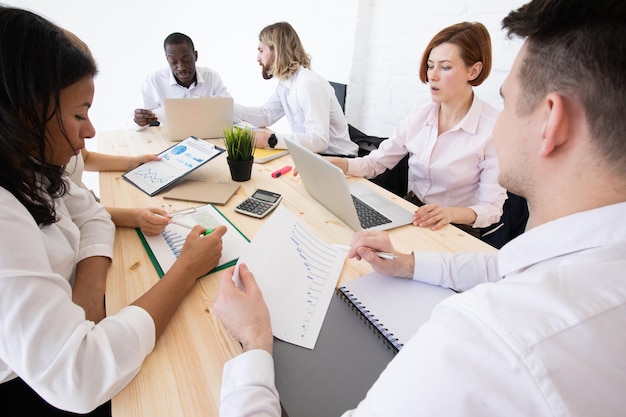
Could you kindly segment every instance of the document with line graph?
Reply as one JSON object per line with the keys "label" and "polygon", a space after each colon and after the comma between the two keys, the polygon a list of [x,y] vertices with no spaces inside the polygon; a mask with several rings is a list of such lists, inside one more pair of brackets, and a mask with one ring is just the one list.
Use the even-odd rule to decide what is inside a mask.
{"label": "document with line graph", "polygon": [[177,222],[169,224],[159,235],[145,236],[140,229],[136,229],[139,236],[159,276],[162,277],[171,267],[179,256],[191,228],[196,225],[201,225],[209,230],[221,225],[225,226],[229,231],[222,237],[223,242],[222,255],[216,268],[209,272],[214,272],[234,265],[241,254],[248,249],[249,242],[246,236],[224,216],[224,214],[211,204],[187,209],[176,212],[173,217]]}
{"label": "document with line graph", "polygon": [[[238,264],[245,263],[254,275],[269,309],[274,336],[287,342],[310,349],[314,348],[346,257],[346,252],[335,248],[319,239],[306,228],[284,207],[278,206],[275,211],[254,238],[249,247],[240,257]],[[235,276],[235,282],[239,279],[237,270]]]}
{"label": "document with line graph", "polygon": [[149,161],[123,174],[123,178],[143,191],[148,195],[153,196],[173,184],[220,154],[225,150],[193,136],[190,137],[178,143],[158,154],[162,159],[159,161]]}

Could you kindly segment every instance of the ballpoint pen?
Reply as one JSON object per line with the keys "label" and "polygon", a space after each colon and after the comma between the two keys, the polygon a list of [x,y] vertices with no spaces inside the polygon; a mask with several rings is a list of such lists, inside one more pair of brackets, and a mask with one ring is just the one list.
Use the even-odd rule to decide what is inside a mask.
{"label": "ballpoint pen", "polygon": [[[170,222],[170,224],[174,224],[178,226],[186,228],[192,230],[195,225],[192,226],[188,224],[172,219]],[[207,228],[203,234],[205,235],[205,236],[210,234],[213,230],[209,228],[208,229]]]}
{"label": "ballpoint pen", "polygon": [[[393,254],[384,252],[374,251],[377,256],[384,259],[396,259],[397,257]],[[330,245],[338,249],[343,250],[349,251],[350,250],[350,246],[346,245],[334,244]]]}

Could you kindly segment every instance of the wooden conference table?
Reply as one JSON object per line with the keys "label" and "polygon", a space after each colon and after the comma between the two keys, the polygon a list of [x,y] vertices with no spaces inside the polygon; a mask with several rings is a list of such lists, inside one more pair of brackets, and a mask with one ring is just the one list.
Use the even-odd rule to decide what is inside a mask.
{"label": "wooden conference table", "polygon": [[[212,417],[218,415],[223,364],[241,352],[241,348],[211,311],[219,284],[218,272],[200,279],[181,304],[153,351],[146,359],[140,372],[132,382],[112,400],[113,417],[159,416]],[[299,177],[289,173],[278,178],[271,178],[272,172],[292,163],[291,156],[287,155],[263,164],[254,164],[251,180],[242,183],[239,189],[224,206],[216,206],[251,240],[264,224],[265,219],[257,219],[234,212],[233,208],[259,188],[283,194],[282,205],[288,209],[319,238],[328,243],[348,244],[354,232],[307,194]],[[113,262],[108,275],[106,302],[108,315],[114,314],[146,292],[159,278],[135,230],[128,228],[117,228]],[[411,226],[405,226],[389,231],[397,250],[408,252],[413,250],[456,251],[496,251],[491,247],[450,225],[436,232]],[[172,211],[200,205],[196,203],[165,199],[160,196],[150,197],[121,178],[121,172],[101,172],[100,177],[100,196],[104,205],[118,207],[160,207]],[[159,152],[172,145],[164,137],[160,128],[152,127],[140,132],[126,130],[102,132],[97,135],[98,150],[104,153],[120,155],[135,155]],[[225,152],[192,174],[209,182],[231,181]],[[344,265],[339,282],[345,282],[372,271],[367,263],[348,259]],[[349,181],[361,181],[410,210],[416,207],[365,179],[348,178]],[[221,146],[221,140],[213,140],[216,145]]]}

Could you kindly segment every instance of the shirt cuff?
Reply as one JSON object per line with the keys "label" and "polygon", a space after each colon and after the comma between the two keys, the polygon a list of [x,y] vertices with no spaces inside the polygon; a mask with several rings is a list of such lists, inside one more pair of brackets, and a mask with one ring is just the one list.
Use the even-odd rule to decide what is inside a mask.
{"label": "shirt cuff", "polygon": [[475,212],[477,216],[475,222],[471,226],[474,228],[480,228],[487,227],[499,221],[500,217],[490,214],[488,209],[483,205],[474,205],[467,207]]}
{"label": "shirt cuff", "polygon": [[141,307],[131,305],[126,307],[125,307],[112,316],[124,322],[134,330],[137,336],[139,344],[139,353],[143,359],[154,349],[156,338],[156,330],[154,322],[149,313]]}
{"label": "shirt cuff", "polygon": [[414,251],[413,255],[414,257],[414,264],[413,279],[422,282],[438,286],[442,285],[442,257],[441,253],[435,252]]}
{"label": "shirt cuff", "polygon": [[358,176],[364,176],[362,175],[356,175],[361,172],[360,165],[360,158],[347,158],[347,170],[345,174],[347,175]]}
{"label": "shirt cuff", "polygon": [[220,416],[280,416],[281,410],[278,393],[275,387],[273,361],[272,356],[265,350],[253,350],[244,353],[232,359],[225,364],[224,368],[220,401]]}
{"label": "shirt cuff", "polygon": [[113,256],[113,248],[111,245],[103,244],[93,244],[86,247],[80,249],[77,258],[77,263],[87,258],[92,257],[99,256],[106,257],[112,260]]}
{"label": "shirt cuff", "polygon": [[266,351],[261,349],[258,349],[245,352],[228,361],[224,366],[221,394],[222,399],[226,398],[241,388],[252,385],[261,385],[269,388],[275,391],[275,385],[274,364],[272,356]]}

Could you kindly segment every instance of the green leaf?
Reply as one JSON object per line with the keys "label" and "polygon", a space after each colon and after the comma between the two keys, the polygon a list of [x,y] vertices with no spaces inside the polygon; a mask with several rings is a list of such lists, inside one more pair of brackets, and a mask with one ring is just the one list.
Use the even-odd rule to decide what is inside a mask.
{"label": "green leaf", "polygon": [[242,128],[235,126],[231,126],[233,127],[224,129],[224,145],[229,159],[239,161],[244,161],[253,159],[255,150],[254,143],[255,140],[253,131],[247,128]]}

